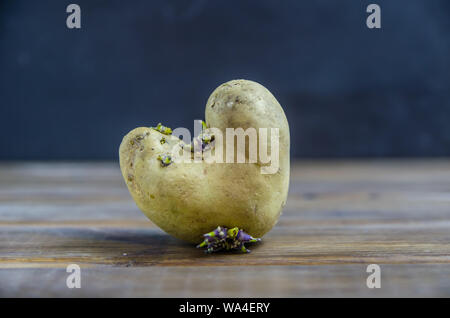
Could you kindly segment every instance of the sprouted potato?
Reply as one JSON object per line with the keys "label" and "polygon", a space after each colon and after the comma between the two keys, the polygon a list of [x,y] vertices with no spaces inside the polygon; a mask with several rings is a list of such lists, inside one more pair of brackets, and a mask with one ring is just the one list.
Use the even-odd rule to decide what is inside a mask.
{"label": "sprouted potato", "polygon": [[[119,149],[121,170],[133,199],[146,216],[167,233],[185,241],[198,243],[205,240],[204,234],[222,228],[226,229],[232,237],[237,237],[240,229],[247,236],[247,241],[256,241],[271,229],[276,223],[286,202],[289,183],[289,154],[290,142],[288,122],[279,103],[267,89],[258,83],[246,80],[234,80],[221,85],[212,93],[207,102],[201,142],[204,146],[203,151],[212,151],[214,134],[206,127],[213,127],[223,132],[224,139],[223,143],[224,157],[226,152],[226,128],[251,128],[278,128],[279,138],[279,162],[276,170],[269,173],[262,173],[262,169],[271,164],[260,161],[241,163],[175,162],[180,154],[173,149],[187,149],[191,146],[172,134],[172,130],[160,123],[155,127],[142,127],[134,129],[124,137]],[[274,152],[273,146],[269,140],[268,149]],[[248,159],[248,149],[246,149],[246,159]],[[226,246],[235,246],[233,242]]]}

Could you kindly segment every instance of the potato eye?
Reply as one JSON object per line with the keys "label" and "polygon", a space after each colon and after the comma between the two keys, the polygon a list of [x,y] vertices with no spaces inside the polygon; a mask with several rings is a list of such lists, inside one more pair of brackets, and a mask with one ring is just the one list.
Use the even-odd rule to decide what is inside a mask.
{"label": "potato eye", "polygon": [[164,155],[159,155],[157,158],[161,163],[162,166],[165,167],[169,165],[173,162],[172,158],[170,154],[162,154]]}

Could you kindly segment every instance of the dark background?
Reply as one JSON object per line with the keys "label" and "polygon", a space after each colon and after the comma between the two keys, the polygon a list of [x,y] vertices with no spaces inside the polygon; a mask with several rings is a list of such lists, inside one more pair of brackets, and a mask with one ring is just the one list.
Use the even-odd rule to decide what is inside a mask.
{"label": "dark background", "polygon": [[[138,126],[152,126],[160,121],[174,128],[183,126],[193,129],[193,120],[203,118],[205,101],[216,86],[231,79],[243,78],[257,81],[269,88],[283,106],[291,126],[292,156],[301,157],[450,156],[450,4],[448,0],[361,1],[353,0],[303,1],[295,0],[221,1],[193,0],[189,1],[107,0],[38,1],[2,0],[0,4],[0,159],[117,159],[118,146],[124,134]],[[382,30],[366,28],[366,7],[370,2],[381,5]],[[81,6],[82,30],[66,28],[66,5],[76,3]]]}

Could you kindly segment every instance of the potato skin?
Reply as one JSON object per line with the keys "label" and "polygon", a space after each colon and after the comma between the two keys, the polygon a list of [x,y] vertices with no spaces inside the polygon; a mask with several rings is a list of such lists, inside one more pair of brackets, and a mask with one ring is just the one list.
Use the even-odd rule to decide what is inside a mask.
{"label": "potato skin", "polygon": [[[279,162],[278,172],[273,174],[261,174],[261,163],[236,164],[232,163],[175,163],[163,167],[157,157],[181,141],[176,136],[165,136],[153,129],[144,127],[134,129],[124,137],[119,150],[121,171],[130,193],[138,206],[148,218],[170,235],[189,242],[196,243],[202,241],[202,235],[214,229],[218,226],[239,227],[254,237],[261,237],[275,225],[286,202],[289,184],[289,151],[290,147],[288,122],[280,105],[270,92],[260,84],[246,80],[233,80],[218,87],[209,97],[206,107],[206,122],[209,127],[216,127],[225,132],[225,128],[279,128],[280,139]],[[168,141],[162,145],[160,141],[163,136]]]}

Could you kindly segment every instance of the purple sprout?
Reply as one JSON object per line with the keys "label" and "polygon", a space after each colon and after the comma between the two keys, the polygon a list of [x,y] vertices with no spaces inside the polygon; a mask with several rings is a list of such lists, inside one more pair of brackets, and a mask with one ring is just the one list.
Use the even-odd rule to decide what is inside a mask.
{"label": "purple sprout", "polygon": [[196,246],[199,248],[206,247],[205,253],[209,253],[216,252],[222,250],[239,250],[242,252],[247,253],[251,252],[245,247],[245,243],[249,243],[258,242],[262,240],[259,238],[254,238],[250,235],[244,232],[243,230],[236,227],[231,229],[219,226],[214,231],[207,233],[203,235],[204,241]]}

